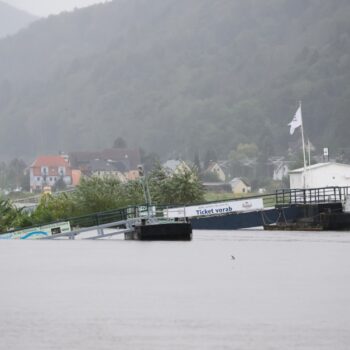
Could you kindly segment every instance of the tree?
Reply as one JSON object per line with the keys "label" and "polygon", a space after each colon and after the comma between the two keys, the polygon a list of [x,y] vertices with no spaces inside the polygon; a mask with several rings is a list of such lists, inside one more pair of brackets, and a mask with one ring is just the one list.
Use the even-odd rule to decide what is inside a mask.
{"label": "tree", "polygon": [[11,160],[9,164],[7,165],[6,170],[6,175],[8,186],[14,188],[20,187],[22,182],[23,182],[25,175],[25,171],[26,165],[24,161],[20,159],[16,158],[12,160]]}
{"label": "tree", "polygon": [[118,137],[114,140],[113,147],[114,148],[127,148],[127,142],[123,139],[125,138],[119,137]]}
{"label": "tree", "polygon": [[157,166],[160,162],[160,158],[158,154],[154,152],[148,153],[144,150],[141,147],[140,151],[141,157],[141,162],[143,165],[144,170],[146,174],[153,170],[153,169],[157,167]]}
{"label": "tree", "polygon": [[258,153],[258,147],[253,142],[248,144],[239,144],[236,149],[230,153],[229,157],[231,164],[232,169],[232,173],[236,176],[242,176],[251,178],[255,178],[256,174],[256,168]]}
{"label": "tree", "polygon": [[56,182],[53,187],[53,190],[56,191],[62,191],[66,189],[67,187],[66,183],[64,182],[63,177],[60,177]]}
{"label": "tree", "polygon": [[204,197],[204,189],[197,172],[196,169],[185,169],[179,173],[167,174],[163,168],[159,167],[150,174],[149,181],[152,201],[158,204],[176,204],[181,205],[194,203],[203,201]]}
{"label": "tree", "polygon": [[250,144],[239,144],[236,149],[236,150],[231,152],[229,156],[230,160],[234,162],[243,162],[249,159],[252,159],[257,157],[258,153],[258,149],[257,145],[253,143],[248,143]]}
{"label": "tree", "polygon": [[[14,227],[26,227],[36,225],[41,225],[56,221],[87,215],[94,213],[123,208],[130,206],[140,205],[145,203],[144,192],[141,181],[130,181],[126,183],[122,183],[117,179],[113,177],[107,177],[103,178],[93,177],[89,178],[83,177],[80,184],[74,192],[55,194],[43,194],[40,201],[35,211],[29,214],[16,209],[8,200],[0,200],[0,232],[4,232]],[[204,191],[202,184],[195,169],[185,169],[178,173],[168,174],[159,164],[147,178],[151,194],[152,203],[161,204],[189,204],[203,201]]]}
{"label": "tree", "polygon": [[29,192],[30,190],[30,176],[29,171],[26,171],[24,174],[23,179],[22,177],[21,185],[22,191],[24,191]]}
{"label": "tree", "polygon": [[79,207],[80,208],[80,212],[85,214],[104,211],[118,208],[122,208],[131,205],[136,205],[144,203],[142,190],[142,186],[136,181],[131,181],[124,184],[114,177],[106,177],[102,178],[94,177],[89,178],[84,177],[74,193],[74,199]]}
{"label": "tree", "polygon": [[211,149],[210,149],[205,153],[204,162],[204,170],[206,170],[211,162],[216,162],[217,160],[217,155],[215,151]]}
{"label": "tree", "polygon": [[200,173],[201,171],[201,166],[198,152],[196,150],[194,157],[194,164],[196,167],[198,172]]}
{"label": "tree", "polygon": [[43,224],[64,219],[65,219],[79,215],[81,215],[79,204],[75,200],[74,195],[67,193],[63,193],[54,196],[50,194],[44,194],[42,195],[38,206],[32,215],[32,219],[33,223],[38,224]]}
{"label": "tree", "polygon": [[8,231],[11,229],[15,228],[20,221],[21,223],[21,218],[26,216],[21,209],[17,209],[9,200],[6,200],[2,198],[0,198],[0,232],[3,233]]}

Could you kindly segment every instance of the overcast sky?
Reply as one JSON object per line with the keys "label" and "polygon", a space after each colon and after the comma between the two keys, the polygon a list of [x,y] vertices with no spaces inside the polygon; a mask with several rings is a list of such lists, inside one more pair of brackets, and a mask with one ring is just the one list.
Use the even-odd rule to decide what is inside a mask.
{"label": "overcast sky", "polygon": [[76,7],[82,7],[91,5],[97,3],[105,2],[105,0],[1,0],[7,3],[18,8],[39,16],[47,16],[50,14],[56,14],[63,11],[67,11],[72,10]]}

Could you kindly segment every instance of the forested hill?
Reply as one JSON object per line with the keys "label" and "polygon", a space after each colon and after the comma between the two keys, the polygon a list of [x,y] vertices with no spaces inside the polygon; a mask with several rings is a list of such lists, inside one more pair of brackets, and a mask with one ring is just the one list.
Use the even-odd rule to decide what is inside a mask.
{"label": "forested hill", "polygon": [[17,32],[21,29],[24,28],[37,19],[38,18],[24,11],[15,8],[1,1],[0,2],[0,38],[13,34]]}
{"label": "forested hill", "polygon": [[109,147],[117,136],[121,136],[148,149],[167,155],[174,151],[191,158],[196,150],[203,154],[207,149],[215,150],[222,158],[239,143],[255,142],[262,152],[279,153],[286,149],[290,138],[287,125],[293,116],[299,100],[303,101],[305,130],[315,146],[345,147],[349,145],[348,131],[350,123],[350,2],[346,0],[117,0],[111,3],[98,5],[38,21],[16,36],[0,41],[0,149],[3,154],[20,155],[33,155],[39,152],[50,152]]}

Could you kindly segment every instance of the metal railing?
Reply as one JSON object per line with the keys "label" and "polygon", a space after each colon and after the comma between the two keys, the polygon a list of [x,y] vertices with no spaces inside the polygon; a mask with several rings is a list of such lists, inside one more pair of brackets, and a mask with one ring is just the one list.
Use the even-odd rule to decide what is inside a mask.
{"label": "metal railing", "polygon": [[[197,203],[199,205],[223,202],[239,201],[243,199],[247,200],[257,198],[263,198],[264,208],[271,208],[277,205],[310,204],[333,202],[344,202],[350,194],[350,187],[326,187],[324,188],[302,189],[286,189],[276,190],[276,192],[271,194],[248,196],[220,201],[214,201],[206,203]],[[44,223],[39,223],[35,226],[53,224],[64,221],[69,221],[71,226],[72,230],[89,227],[97,227],[115,222],[139,219],[147,217],[151,214],[151,217],[159,219],[166,219],[166,215],[167,209],[186,207],[186,205],[151,205],[149,206],[145,205],[131,206],[102,212],[94,213],[78,217],[62,218],[58,222]],[[27,229],[31,227],[23,227]]]}
{"label": "metal railing", "polygon": [[284,189],[276,191],[276,205],[306,204],[332,203],[339,202],[345,202],[346,198],[350,195],[350,187],[325,187],[321,188],[299,189]]}
{"label": "metal railing", "polygon": [[[43,195],[43,193],[41,193],[36,195],[23,198],[13,199],[13,203],[16,204],[31,204],[35,205],[39,204],[40,201]],[[59,191],[50,193],[50,195],[54,197],[60,195],[64,193],[68,193],[73,192],[77,189],[74,188],[71,188],[63,191]]]}

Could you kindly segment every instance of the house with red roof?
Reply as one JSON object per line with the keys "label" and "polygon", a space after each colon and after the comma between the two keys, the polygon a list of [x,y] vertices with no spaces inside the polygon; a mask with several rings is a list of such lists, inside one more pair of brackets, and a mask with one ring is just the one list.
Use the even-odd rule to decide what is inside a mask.
{"label": "house with red roof", "polygon": [[31,191],[42,191],[44,187],[50,186],[51,187],[55,185],[58,180],[62,179],[67,186],[72,185],[72,170],[70,165],[66,159],[62,156],[58,155],[52,156],[40,156],[34,161],[30,167],[30,185]]}

